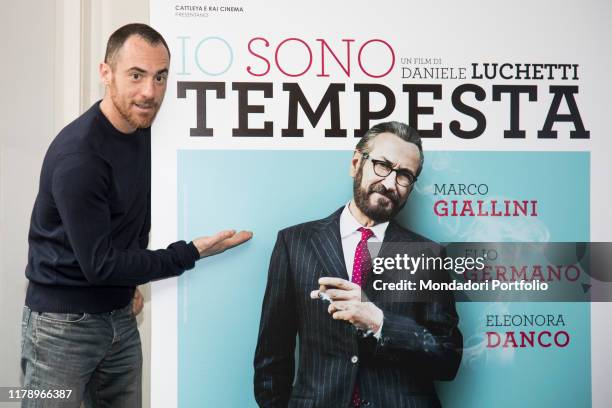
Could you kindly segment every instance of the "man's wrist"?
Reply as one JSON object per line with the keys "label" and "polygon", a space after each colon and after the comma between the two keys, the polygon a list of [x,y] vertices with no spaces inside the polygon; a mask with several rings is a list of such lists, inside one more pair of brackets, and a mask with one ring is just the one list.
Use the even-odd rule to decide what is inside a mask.
{"label": "man's wrist", "polygon": [[384,321],[384,315],[383,311],[379,308],[375,306],[377,315],[375,319],[375,323],[368,329],[369,334],[373,335],[377,340],[380,339],[383,325]]}
{"label": "man's wrist", "polygon": [[380,339],[384,322],[384,314],[381,310],[380,315],[380,322],[377,330],[375,330],[374,334],[373,334],[376,339]]}
{"label": "man's wrist", "polygon": [[200,259],[201,257],[200,251],[193,241],[191,241],[188,245],[188,247],[190,247],[192,254],[193,254],[196,261]]}

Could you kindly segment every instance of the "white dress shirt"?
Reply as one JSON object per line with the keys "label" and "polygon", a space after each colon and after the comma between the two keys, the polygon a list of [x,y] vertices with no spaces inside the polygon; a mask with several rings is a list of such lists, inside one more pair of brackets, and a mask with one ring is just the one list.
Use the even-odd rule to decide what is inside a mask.
{"label": "white dress shirt", "polygon": [[[356,248],[361,239],[362,233],[358,229],[365,226],[360,224],[350,211],[350,203],[345,206],[340,217],[340,231],[341,241],[348,277],[352,280],[352,275]],[[390,222],[384,222],[367,228],[371,229],[374,235],[367,242],[383,242],[386,230]],[[374,335],[377,339],[381,337],[382,323],[380,328]],[[370,254],[373,258],[378,254]]]}
{"label": "white dress shirt", "polygon": [[[340,217],[340,233],[343,252],[348,276],[352,281],[352,276],[355,252],[362,235],[358,229],[363,227],[352,214],[349,207],[350,203],[345,206]],[[383,242],[385,233],[390,222],[385,222],[367,228],[371,229],[374,235],[367,242]],[[378,254],[371,254],[373,258]]]}

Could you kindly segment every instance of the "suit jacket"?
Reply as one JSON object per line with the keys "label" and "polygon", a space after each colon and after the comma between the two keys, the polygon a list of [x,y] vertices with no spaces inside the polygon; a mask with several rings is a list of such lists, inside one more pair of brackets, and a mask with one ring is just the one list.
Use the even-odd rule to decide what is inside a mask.
{"label": "suit jacket", "polygon": [[[385,312],[380,340],[371,336],[363,338],[354,327],[346,322],[333,320],[327,311],[328,303],[310,298],[310,292],[319,287],[318,278],[325,276],[334,276],[349,280],[343,257],[339,225],[342,208],[327,218],[294,226],[280,231],[271,258],[254,362],[255,374],[254,379],[255,397],[260,407],[299,407],[340,408],[349,407],[355,385],[359,383],[362,406],[371,408],[436,407],[440,405],[435,390],[433,380],[453,380],[460,363],[462,351],[462,337],[457,327],[458,318],[452,296],[442,296],[426,302],[378,302],[374,295],[370,299]],[[384,242],[422,242],[428,240],[391,221],[386,231]],[[296,336],[300,345],[296,351]],[[299,365],[295,370],[296,354]]]}

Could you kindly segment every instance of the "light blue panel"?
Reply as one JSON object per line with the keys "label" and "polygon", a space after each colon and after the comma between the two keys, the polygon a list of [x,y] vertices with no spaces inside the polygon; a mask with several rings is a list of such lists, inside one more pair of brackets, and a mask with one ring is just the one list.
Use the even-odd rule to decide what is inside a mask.
{"label": "light blue panel", "polygon": [[[589,153],[562,152],[428,152],[425,169],[410,202],[410,209],[401,216],[405,225],[437,241],[446,242],[475,241],[490,242],[589,241]],[[458,307],[466,347],[458,377],[451,383],[439,383],[438,388],[444,407],[468,408],[561,407],[591,407],[590,305],[586,303],[460,303]],[[487,349],[484,344],[486,331],[520,331],[522,327],[498,328],[486,328],[486,314],[550,314],[563,314],[567,327],[527,328],[523,330],[565,330],[571,334],[570,344],[565,348]],[[484,199],[480,196],[434,196],[433,184],[487,184],[489,191],[485,199],[538,200],[538,217],[437,217],[433,211],[434,202],[443,198],[447,200]]]}
{"label": "light blue panel", "polygon": [[254,407],[252,364],[258,331],[261,305],[264,293],[270,255],[279,230],[298,223],[325,217],[350,200],[352,193],[352,179],[349,175],[349,165],[353,153],[344,151],[180,151],[178,156],[179,234],[185,239],[227,228],[254,230],[254,237],[248,244],[218,256],[198,262],[197,267],[179,278],[179,407]]}
{"label": "light blue panel", "polygon": [[[255,232],[254,239],[246,245],[216,257],[200,261],[195,269],[179,278],[179,355],[179,407],[255,407],[252,390],[252,363],[270,254],[279,229],[302,222],[325,217],[351,199],[352,180],[348,174],[351,151],[234,151],[182,151],[178,152],[179,234],[184,240],[226,228],[250,229]],[[587,153],[479,152],[428,152],[424,172],[402,218],[405,225],[438,241],[528,241],[539,240],[556,241],[589,240],[589,157]],[[517,304],[473,303],[458,305],[467,348],[457,380],[439,386],[445,407],[590,407],[590,313],[588,304]],[[481,343],[484,330],[483,317],[488,313],[499,313],[563,313],[572,336],[570,345],[564,349],[520,350],[510,353],[484,349]],[[538,199],[540,216],[533,219],[479,219],[437,218],[432,211],[434,199],[431,188],[433,183],[487,183],[490,195],[508,199]]]}

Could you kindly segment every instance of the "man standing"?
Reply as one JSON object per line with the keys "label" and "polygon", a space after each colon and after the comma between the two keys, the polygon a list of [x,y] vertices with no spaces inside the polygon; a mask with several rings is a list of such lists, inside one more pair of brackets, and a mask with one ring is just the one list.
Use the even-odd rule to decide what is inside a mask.
{"label": "man standing", "polygon": [[141,407],[141,381],[142,357],[140,339],[130,300],[142,298],[135,287],[153,280],[176,276],[193,267],[197,259],[222,252],[249,239],[251,232],[222,231],[213,236],[196,238],[191,242],[180,241],[157,251],[147,250],[150,225],[150,192],[151,186],[150,127],[164,98],[171,54],[164,39],[157,31],[144,24],[129,24],[115,31],[109,39],[104,62],[100,64],[100,76],[105,85],[105,97],[60,132],[49,147],[42,166],[39,191],[34,206],[29,234],[29,251],[26,275],[29,280],[23,318],[22,368],[24,372],[24,388],[34,390],[65,390],[53,398],[25,399],[24,407],[79,407],[82,399],[87,407]]}
{"label": "man standing", "polygon": [[[255,397],[261,407],[309,407],[328,408],[365,407],[436,407],[440,405],[432,380],[449,380],[455,377],[462,355],[462,340],[453,298],[447,296],[435,297],[426,302],[384,302],[360,288],[369,282],[372,263],[366,242],[406,242],[415,244],[430,241],[402,227],[392,220],[404,206],[423,164],[421,141],[416,131],[401,122],[387,122],[372,127],[358,143],[349,169],[354,180],[352,201],[327,218],[294,226],[280,231],[271,259],[255,358]],[[296,334],[299,339],[299,365],[296,373],[294,366]],[[424,272],[421,278],[444,279],[443,275]],[[319,298],[330,299],[329,305]]]}

